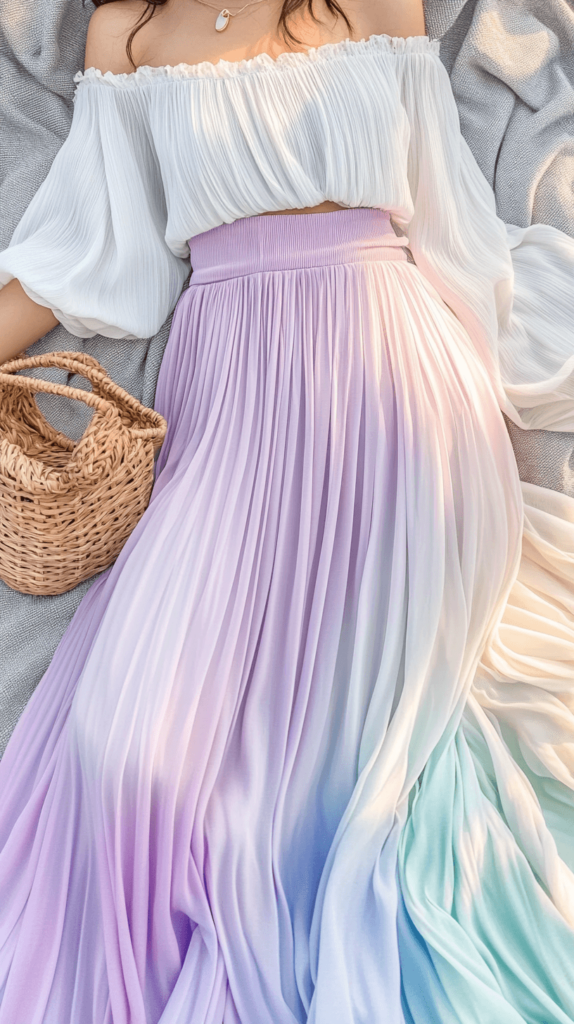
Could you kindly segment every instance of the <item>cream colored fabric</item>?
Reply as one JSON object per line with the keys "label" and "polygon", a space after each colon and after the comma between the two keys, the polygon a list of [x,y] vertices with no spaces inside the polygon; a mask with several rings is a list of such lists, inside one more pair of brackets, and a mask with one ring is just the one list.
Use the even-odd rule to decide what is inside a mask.
{"label": "cream colored fabric", "polygon": [[574,850],[571,839],[571,806],[574,798],[564,793],[574,791],[574,501],[569,496],[523,482],[525,519],[520,567],[501,620],[483,656],[469,704],[487,740],[496,770],[497,784],[507,815],[513,815],[512,827],[538,866],[538,873],[564,917],[574,924]]}

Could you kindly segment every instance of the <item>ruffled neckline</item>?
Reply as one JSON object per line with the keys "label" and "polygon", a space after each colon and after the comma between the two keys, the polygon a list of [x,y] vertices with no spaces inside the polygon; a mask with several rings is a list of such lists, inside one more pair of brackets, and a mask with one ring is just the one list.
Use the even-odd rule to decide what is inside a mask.
{"label": "ruffled neckline", "polygon": [[179,80],[194,78],[230,78],[249,74],[299,66],[345,56],[355,57],[380,52],[396,54],[432,52],[439,54],[439,40],[430,40],[428,36],[393,37],[385,34],[377,34],[361,40],[346,39],[335,43],[327,43],[303,51],[282,53],[275,58],[264,52],[251,58],[234,62],[221,59],[215,63],[205,61],[195,64],[185,64],[156,66],[142,65],[133,72],[115,74],[110,71],[103,73],[94,67],[75,73],[73,82],[96,81],[115,86],[148,84],[153,81],[174,79]]}

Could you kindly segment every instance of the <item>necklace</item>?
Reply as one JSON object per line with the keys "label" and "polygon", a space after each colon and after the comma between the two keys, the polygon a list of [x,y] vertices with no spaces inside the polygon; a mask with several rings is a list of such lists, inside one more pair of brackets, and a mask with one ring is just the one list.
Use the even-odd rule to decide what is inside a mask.
{"label": "necklace", "polygon": [[[222,33],[228,26],[230,19],[243,12],[246,8],[255,4],[263,2],[263,0],[249,0],[241,9],[235,12],[231,12],[225,8],[219,12],[218,16],[215,23],[215,30]],[[213,9],[218,9],[218,5],[207,3],[206,0],[196,0],[200,3]]]}

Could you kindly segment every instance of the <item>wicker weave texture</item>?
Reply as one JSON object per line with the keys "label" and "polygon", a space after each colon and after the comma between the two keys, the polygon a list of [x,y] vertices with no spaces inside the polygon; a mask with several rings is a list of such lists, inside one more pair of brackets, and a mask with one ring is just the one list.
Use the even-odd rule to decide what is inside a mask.
{"label": "wicker weave texture", "polygon": [[[99,362],[84,353],[60,352],[11,361],[0,367],[0,578],[14,589],[27,594],[52,595],[64,593],[113,562],[148,505],[153,481],[154,449],[160,446],[166,434],[166,421],[114,383]],[[74,442],[54,429],[41,414],[34,397],[39,391],[81,400],[95,411],[81,440]],[[91,392],[18,374],[36,367],[57,367],[89,379]]]}

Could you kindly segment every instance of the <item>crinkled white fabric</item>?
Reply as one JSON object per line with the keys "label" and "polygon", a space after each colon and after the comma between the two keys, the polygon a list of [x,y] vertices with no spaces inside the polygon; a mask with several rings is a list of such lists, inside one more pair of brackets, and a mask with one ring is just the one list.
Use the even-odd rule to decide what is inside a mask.
{"label": "crinkled white fabric", "polygon": [[496,214],[493,195],[461,135],[449,78],[438,57],[438,44],[425,37],[395,38],[376,34],[367,40],[328,44],[303,53],[287,53],[274,60],[264,53],[248,61],[140,68],[132,74],[115,75],[92,69],[78,73],[73,126],[47,177],[16,230],[9,248],[0,255],[0,285],[17,276],[30,297],[51,308],[67,329],[78,336],[142,337],[154,335],[174,305],[187,272],[188,239],[220,224],[273,210],[312,207],[327,199],[349,207],[372,207],[390,210],[399,229],[408,231],[414,259],[469,330],[487,365],[502,408],[519,426],[574,430],[574,327],[568,286],[574,261],[574,241],[556,230],[533,228],[509,236]]}

